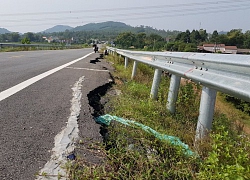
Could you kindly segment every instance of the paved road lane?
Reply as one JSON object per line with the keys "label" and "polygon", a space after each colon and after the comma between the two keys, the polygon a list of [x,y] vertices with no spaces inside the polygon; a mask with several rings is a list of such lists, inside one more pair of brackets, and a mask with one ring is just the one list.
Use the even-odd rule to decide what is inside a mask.
{"label": "paved road lane", "polygon": [[[99,55],[93,54],[88,57],[37,82],[0,102],[0,179],[18,179],[23,180],[35,179],[35,173],[42,169],[46,163],[50,160],[54,143],[54,138],[66,125],[70,112],[72,93],[72,87],[80,77],[84,77],[82,84],[81,114],[79,120],[79,124],[81,135],[94,140],[101,141],[101,137],[99,133],[99,125],[94,123],[92,115],[93,109],[89,106],[88,101],[87,94],[97,87],[109,82],[110,76],[107,71],[96,71],[110,68],[108,64],[103,61],[93,64],[89,62],[94,59]],[[15,59],[12,63],[1,59],[10,55],[0,55],[0,88],[5,89],[17,84],[27,79],[80,57],[86,55],[90,51],[68,50],[66,51],[40,52],[39,57],[32,57],[37,61],[29,65],[31,54],[27,61],[24,57],[29,53],[20,52],[25,54],[19,60],[27,63],[27,68]],[[9,84],[6,75],[7,70],[14,72],[17,74],[9,76]],[[2,63],[5,65],[4,71],[2,68]],[[20,56],[17,52],[14,56]],[[9,65],[15,68],[13,71]],[[73,51],[73,59],[71,56]],[[11,74],[9,71],[7,74]],[[54,62],[51,64],[47,63]],[[50,55],[45,55],[47,53]]]}
{"label": "paved road lane", "polygon": [[63,50],[41,51],[28,51],[0,53],[0,92],[22,82],[30,78],[52,69],[69,62],[73,60],[83,56],[93,51],[90,47],[87,49]]}

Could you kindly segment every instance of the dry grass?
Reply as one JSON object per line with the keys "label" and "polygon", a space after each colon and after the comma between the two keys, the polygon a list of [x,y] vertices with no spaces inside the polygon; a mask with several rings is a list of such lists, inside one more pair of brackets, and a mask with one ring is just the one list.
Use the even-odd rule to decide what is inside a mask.
{"label": "dry grass", "polygon": [[221,95],[219,94],[218,93],[216,101],[215,110],[216,111],[219,113],[222,113],[226,115],[226,117],[230,119],[235,125],[239,131],[241,130],[250,135],[250,128],[249,124],[250,120],[250,116],[249,115],[245,113],[240,110],[236,109],[233,105],[225,101]]}

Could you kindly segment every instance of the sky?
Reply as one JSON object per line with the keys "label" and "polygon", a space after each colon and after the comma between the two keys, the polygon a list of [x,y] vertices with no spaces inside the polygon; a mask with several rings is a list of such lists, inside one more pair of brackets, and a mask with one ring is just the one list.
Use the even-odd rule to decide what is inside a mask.
{"label": "sky", "polygon": [[250,23],[249,19],[250,15],[250,0],[165,0],[96,0],[94,1],[88,0],[7,0],[0,0],[0,28],[5,28],[10,31],[23,33],[30,32],[40,32],[57,25],[66,25],[74,27],[84,25],[88,23],[96,23],[108,21],[116,21],[125,23],[132,26],[141,26],[139,25],[149,26],[157,29],[185,31],[189,29],[190,31],[194,30],[205,29],[211,33],[215,30],[220,31],[229,31],[233,29],[242,29],[243,32],[250,30]]}

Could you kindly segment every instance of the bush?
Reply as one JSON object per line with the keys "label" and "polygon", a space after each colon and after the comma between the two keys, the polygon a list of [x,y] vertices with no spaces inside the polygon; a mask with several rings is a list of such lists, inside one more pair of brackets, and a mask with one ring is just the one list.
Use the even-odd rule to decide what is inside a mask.
{"label": "bush", "polygon": [[224,95],[225,99],[229,102],[233,104],[237,109],[239,109],[244,112],[248,113],[250,116],[250,102],[245,101],[238,98],[236,98],[232,96],[228,95]]}
{"label": "bush", "polygon": [[208,154],[208,155],[200,165],[200,170],[197,175],[198,179],[228,179],[237,180],[250,179],[250,166],[249,164],[250,158],[249,154],[250,150],[250,143],[249,139],[245,136],[239,135],[233,138],[230,136],[228,131],[226,131],[224,126],[220,126],[216,128],[220,132],[210,134],[211,139],[212,149]]}

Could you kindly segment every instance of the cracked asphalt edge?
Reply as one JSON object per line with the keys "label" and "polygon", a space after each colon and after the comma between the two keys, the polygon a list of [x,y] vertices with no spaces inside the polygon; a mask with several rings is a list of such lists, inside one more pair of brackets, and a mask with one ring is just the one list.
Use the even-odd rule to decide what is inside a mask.
{"label": "cracked asphalt edge", "polygon": [[74,152],[75,146],[75,142],[79,137],[78,135],[79,131],[78,126],[78,122],[77,122],[80,114],[81,106],[81,101],[82,93],[81,91],[82,83],[84,80],[84,76],[83,76],[79,78],[79,79],[74,85],[72,89],[73,91],[73,97],[71,101],[71,107],[70,111],[71,111],[70,115],[68,119],[67,125],[60,133],[56,135],[55,140],[55,145],[52,151],[51,159],[46,163],[44,167],[40,170],[39,175],[36,180],[57,180],[59,175],[61,178],[61,180],[66,180],[66,173],[62,167],[67,161],[67,157],[70,153]]}

